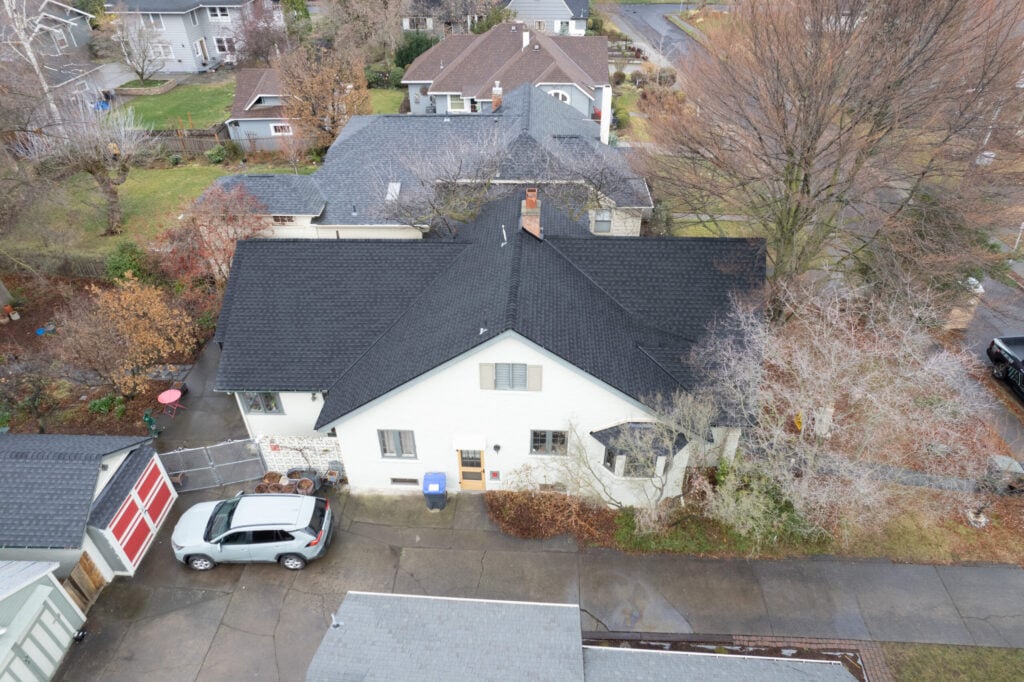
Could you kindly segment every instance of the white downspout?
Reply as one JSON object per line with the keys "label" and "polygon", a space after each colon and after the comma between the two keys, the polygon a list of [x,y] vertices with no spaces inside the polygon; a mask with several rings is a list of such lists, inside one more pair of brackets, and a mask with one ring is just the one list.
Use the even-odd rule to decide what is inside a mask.
{"label": "white downspout", "polygon": [[601,93],[601,100],[600,109],[601,113],[600,122],[600,141],[604,144],[608,145],[610,137],[610,129],[612,114],[612,90],[611,85],[600,87]]}

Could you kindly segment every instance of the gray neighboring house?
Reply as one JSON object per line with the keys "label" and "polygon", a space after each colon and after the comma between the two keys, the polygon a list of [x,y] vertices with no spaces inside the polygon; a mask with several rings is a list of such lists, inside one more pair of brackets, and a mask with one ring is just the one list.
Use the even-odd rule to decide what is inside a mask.
{"label": "gray neighboring house", "polygon": [[477,114],[491,112],[504,93],[527,83],[573,107],[585,118],[600,121],[600,140],[607,144],[609,140],[612,94],[607,61],[608,41],[605,36],[552,36],[531,29],[529,25],[521,22],[511,22],[498,25],[482,35],[451,35],[418,57],[407,69],[401,84],[408,87],[411,114]]}
{"label": "gray neighboring house", "polygon": [[529,84],[505,95],[497,111],[473,116],[408,115],[376,115],[352,117],[330,148],[322,167],[310,176],[270,175],[223,177],[216,182],[228,189],[241,185],[266,207],[266,215],[274,216],[274,230],[265,236],[303,238],[420,238],[423,231],[389,217],[388,202],[417,192],[424,179],[423,159],[499,143],[502,162],[493,186],[574,182],[581,184],[603,181],[605,186],[592,188],[601,195],[600,207],[593,206],[581,211],[593,234],[600,236],[635,236],[640,234],[641,221],[654,205],[644,179],[630,168],[622,150],[599,143],[599,124],[580,116],[577,111]]}
{"label": "gray neighboring house", "polygon": [[533,30],[544,33],[573,36],[582,36],[586,34],[587,24],[589,17],[589,0],[509,0],[505,8],[512,12],[516,20],[524,23]]}
{"label": "gray neighboring house", "polygon": [[269,2],[272,0],[216,0],[205,3],[194,0],[124,0],[118,3],[106,5],[107,11],[126,21],[139,22],[157,34],[156,48],[166,63],[160,73],[197,73],[215,69],[225,63],[233,63],[245,13],[251,11],[254,2]]}
{"label": "gray neighboring house", "polygon": [[410,680],[548,680],[560,682],[598,682],[628,680],[683,680],[791,682],[795,680],[814,680],[822,682],[852,682],[857,679],[838,662],[584,646],[578,604],[554,604],[373,593],[349,591],[337,611],[306,673],[307,682]]}
{"label": "gray neighboring house", "polygon": [[99,89],[93,77],[102,66],[91,62],[88,47],[92,30],[90,22],[95,16],[55,0],[46,0],[33,4],[30,0],[25,10],[33,13],[31,21],[34,31],[33,46],[42,63],[43,70],[49,89],[62,99],[79,99],[86,104],[92,104],[99,96]]}
{"label": "gray neighboring house", "polygon": [[70,577],[83,610],[92,602],[96,582],[108,582],[118,575],[133,575],[178,495],[147,437],[32,434],[0,434],[0,517],[0,560],[57,561],[56,575],[60,578]]}
{"label": "gray neighboring house", "polygon": [[456,3],[449,0],[412,0],[408,5],[408,16],[402,17],[402,30],[444,34],[469,33],[475,23],[483,18],[496,3],[496,0],[462,0]]}
{"label": "gray neighboring house", "polygon": [[57,670],[76,633],[85,622],[85,616],[52,575],[59,565],[55,562],[23,561],[0,561],[0,681],[49,680]]}
{"label": "gray neighboring house", "polygon": [[293,127],[285,117],[283,108],[284,100],[278,70],[270,68],[248,68],[237,71],[234,99],[230,116],[226,122],[230,137],[249,151],[278,151],[294,137]]}

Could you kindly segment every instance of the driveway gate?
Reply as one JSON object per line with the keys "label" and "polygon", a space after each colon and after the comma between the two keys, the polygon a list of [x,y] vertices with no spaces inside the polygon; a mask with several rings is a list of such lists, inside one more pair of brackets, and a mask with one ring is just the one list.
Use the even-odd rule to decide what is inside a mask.
{"label": "driveway gate", "polygon": [[161,462],[177,485],[177,489],[183,492],[218,487],[228,484],[260,479],[267,470],[257,445],[250,438],[245,440],[227,441],[219,444],[197,448],[176,450],[160,454]]}

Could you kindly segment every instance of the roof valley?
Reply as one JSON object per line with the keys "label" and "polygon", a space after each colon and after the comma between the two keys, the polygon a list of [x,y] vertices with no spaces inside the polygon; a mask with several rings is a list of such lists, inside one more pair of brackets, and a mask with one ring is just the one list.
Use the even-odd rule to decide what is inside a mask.
{"label": "roof valley", "polygon": [[517,326],[519,315],[519,301],[522,263],[523,257],[523,243],[524,236],[521,228],[517,225],[513,226],[514,234],[512,241],[513,252],[509,280],[509,285],[504,310],[504,330],[513,329]]}

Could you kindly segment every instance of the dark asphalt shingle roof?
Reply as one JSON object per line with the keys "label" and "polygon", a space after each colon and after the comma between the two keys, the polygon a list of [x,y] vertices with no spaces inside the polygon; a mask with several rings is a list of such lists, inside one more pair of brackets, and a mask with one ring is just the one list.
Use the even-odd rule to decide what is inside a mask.
{"label": "dark asphalt shingle roof", "polygon": [[634,443],[639,444],[649,442],[651,447],[658,456],[671,456],[680,451],[688,442],[684,434],[680,433],[675,435],[672,452],[667,451],[666,444],[667,438],[659,438],[656,431],[658,427],[650,422],[631,421],[622,423],[603,429],[591,432],[590,435],[607,448],[615,450],[627,447]]}
{"label": "dark asphalt shingle roof", "polygon": [[155,450],[151,444],[147,443],[137,448],[130,453],[93,503],[88,521],[90,525],[101,528],[107,527],[114,517],[127,496],[155,454]]}
{"label": "dark asphalt shingle roof", "polygon": [[[691,386],[691,379],[683,357],[718,313],[728,308],[728,292],[756,295],[765,280],[764,245],[762,240],[700,239],[582,238],[549,234],[541,241],[519,230],[520,194],[489,202],[472,224],[461,228],[456,241],[426,240],[411,242],[331,240],[327,241],[250,240],[239,243],[217,332],[224,347],[216,385],[219,390],[329,390],[317,424],[319,428],[420,375],[505,332],[515,332],[611,386],[641,401]],[[556,221],[564,235],[572,231],[573,221]]]}
{"label": "dark asphalt shingle roof", "polygon": [[296,216],[318,216],[323,212],[326,201],[315,179],[308,175],[280,174],[268,174],[264,175],[240,175],[218,178],[216,184],[229,192],[241,185],[247,193],[253,196],[266,210],[268,214]]}
{"label": "dark asphalt shingle roof", "polygon": [[450,680],[454,682],[488,680],[583,680],[583,668],[579,608],[574,605],[538,604],[349,592],[334,617],[340,627],[328,629],[306,673],[309,682],[353,680]]}
{"label": "dark asphalt shingle roof", "polygon": [[[498,183],[535,183],[592,178],[618,207],[650,208],[652,201],[645,180],[631,169],[622,150],[599,143],[598,123],[583,118],[577,110],[530,86],[524,86],[505,95],[503,107],[496,113],[445,116],[429,115],[377,115],[352,117],[328,151],[323,166],[310,176],[278,175],[244,175],[221,178],[218,182],[229,188],[241,182],[273,215],[319,215],[313,222],[321,226],[398,224],[389,218],[385,200],[389,183],[401,183],[400,199],[423,184],[423,180],[433,173],[450,172],[451,163],[436,161],[446,150],[460,155],[460,162],[468,166],[482,161],[480,149],[502,155]],[[315,209],[324,201],[322,214]],[[473,177],[473,170],[466,170],[466,177]]]}
{"label": "dark asphalt shingle roof", "polygon": [[76,548],[81,546],[103,457],[146,442],[148,438],[140,437],[0,434],[0,520],[0,547]]}

